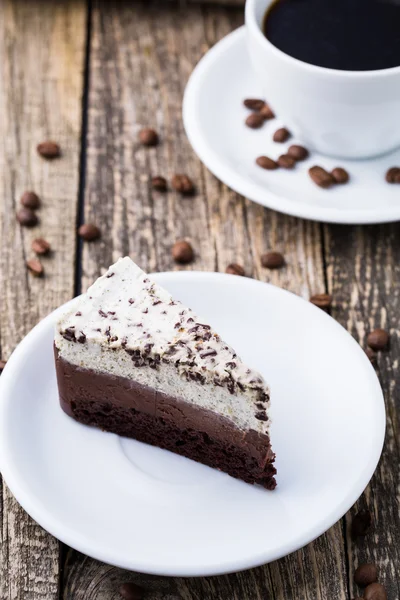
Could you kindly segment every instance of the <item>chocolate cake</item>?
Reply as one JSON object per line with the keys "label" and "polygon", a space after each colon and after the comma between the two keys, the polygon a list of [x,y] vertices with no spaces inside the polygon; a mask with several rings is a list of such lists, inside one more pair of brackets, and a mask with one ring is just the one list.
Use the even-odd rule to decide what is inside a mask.
{"label": "chocolate cake", "polygon": [[163,448],[218,469],[249,483],[256,483],[268,489],[275,488],[274,455],[270,447],[268,414],[269,391],[262,377],[248,367],[211,327],[147,276],[130,258],[122,258],[100,277],[61,319],[57,325],[55,339],[55,355],[60,401],[62,409],[77,421]]}

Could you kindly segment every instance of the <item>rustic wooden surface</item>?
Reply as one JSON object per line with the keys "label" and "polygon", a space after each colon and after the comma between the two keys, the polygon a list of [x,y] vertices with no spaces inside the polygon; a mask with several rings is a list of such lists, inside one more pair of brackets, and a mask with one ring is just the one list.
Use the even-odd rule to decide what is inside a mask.
{"label": "rustic wooden surface", "polygon": [[[0,1],[0,186],[0,340],[2,357],[6,358],[25,333],[45,314],[93,281],[112,261],[127,253],[149,271],[175,269],[169,249],[177,238],[189,238],[196,251],[196,261],[188,268],[223,271],[232,260],[244,265],[247,275],[274,283],[305,297],[328,288],[335,300],[332,313],[363,345],[369,328],[380,325],[392,330],[391,350],[380,356],[378,367],[388,406],[388,432],[383,457],[374,479],[357,506],[370,508],[376,518],[373,533],[356,543],[349,538],[349,515],[308,547],[280,561],[239,574],[201,579],[165,578],[133,574],[101,563],[60,545],[31,520],[16,503],[4,484],[0,492],[0,600],[23,599],[109,600],[118,598],[118,586],[124,581],[137,580],[149,591],[148,600],[348,600],[358,594],[351,580],[356,565],[368,559],[378,563],[391,600],[400,598],[398,567],[400,563],[399,484],[399,392],[395,385],[399,353],[400,244],[397,225],[364,228],[324,226],[271,212],[239,196],[215,179],[198,161],[185,138],[181,118],[181,101],[185,84],[194,65],[212,44],[243,22],[243,9],[188,3],[121,2],[68,0],[56,3],[33,0]],[[15,209],[22,190],[33,187],[42,197],[41,226],[30,232],[15,223]],[[36,281],[26,274],[24,262],[30,251],[30,242],[39,232],[53,243],[55,256],[45,261],[46,278]],[[149,184],[151,175],[171,176],[175,172],[187,172],[197,185],[195,198],[154,192]],[[35,143],[46,137],[54,137],[64,148],[63,158],[49,165],[36,156]],[[97,222],[103,231],[100,242],[76,246],[76,220]],[[260,266],[260,254],[272,248],[285,254],[287,267],[270,273]],[[161,145],[147,150],[137,144],[137,131],[147,125],[160,131]]]}
{"label": "rustic wooden surface", "polygon": [[[81,2],[72,0],[60,3],[0,0],[0,314],[0,340],[2,357],[7,358],[17,344],[38,321],[73,295],[74,281],[75,228],[79,174],[82,80],[86,30],[86,8]],[[52,600],[57,598],[60,569],[59,543],[36,524],[16,502],[5,485],[0,483],[0,599],[35,599]],[[21,228],[14,219],[20,196],[27,189],[34,189],[42,199],[39,226],[30,230]],[[25,260],[32,257],[31,243],[34,238],[44,235],[54,247],[53,257],[42,260],[47,274],[43,280],[33,278],[26,270]],[[63,159],[50,165],[37,155],[36,144],[47,138],[56,138],[63,150]]]}

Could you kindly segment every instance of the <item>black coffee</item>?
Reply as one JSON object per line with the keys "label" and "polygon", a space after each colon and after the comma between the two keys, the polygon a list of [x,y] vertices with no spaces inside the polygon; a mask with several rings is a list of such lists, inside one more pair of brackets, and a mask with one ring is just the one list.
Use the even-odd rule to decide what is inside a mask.
{"label": "black coffee", "polygon": [[400,66],[400,0],[276,0],[266,13],[264,24],[264,34],[272,44],[287,54],[308,63],[328,68],[344,70],[375,70]]}

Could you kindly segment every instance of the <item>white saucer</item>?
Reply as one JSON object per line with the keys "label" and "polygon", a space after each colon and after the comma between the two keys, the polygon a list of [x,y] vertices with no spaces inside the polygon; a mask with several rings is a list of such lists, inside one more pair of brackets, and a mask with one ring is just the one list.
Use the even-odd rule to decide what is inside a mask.
{"label": "white saucer", "polygon": [[278,487],[272,492],[248,485],[217,471],[159,449],[78,424],[63,413],[59,407],[52,348],[54,325],[64,306],[45,318],[16,349],[0,378],[0,464],[4,478],[21,505],[41,525],[59,539],[82,552],[110,564],[147,573],[188,576],[207,575],[240,570],[271,561],[302,547],[333,525],[356,501],[375,470],[382,448],[385,425],[384,403],[377,377],[362,349],[341,326],[319,309],[291,293],[251,279],[212,273],[183,272],[158,274],[156,280],[214,324],[227,341],[234,345],[246,361],[264,374],[272,388],[272,443],[277,455]]}
{"label": "white saucer", "polygon": [[[356,161],[336,159],[313,153],[308,160],[298,164],[293,171],[282,169],[275,171],[266,171],[255,165],[255,159],[262,154],[276,159],[292,143],[302,143],[294,138],[284,145],[272,141],[272,136],[276,129],[283,125],[277,118],[267,122],[261,129],[251,130],[243,124],[249,112],[243,105],[243,100],[248,97],[265,97],[253,73],[247,51],[245,30],[243,26],[227,36],[209,51],[193,71],[186,88],[183,107],[183,115],[186,132],[193,148],[204,164],[222,181],[236,191],[256,202],[280,212],[304,218],[328,222],[345,223],[376,223],[400,220],[400,186],[387,184],[384,178],[388,167],[400,166],[400,149],[393,153],[373,159]],[[344,166],[351,174],[351,183],[326,190],[317,187],[310,179],[307,172],[309,167],[316,164],[330,169],[336,166]]]}

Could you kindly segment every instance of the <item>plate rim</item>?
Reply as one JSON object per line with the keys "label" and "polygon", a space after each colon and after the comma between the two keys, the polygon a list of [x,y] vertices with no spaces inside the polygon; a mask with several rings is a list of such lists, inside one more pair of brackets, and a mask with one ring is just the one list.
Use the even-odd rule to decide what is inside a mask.
{"label": "plate rim", "polygon": [[[237,572],[259,566],[281,558],[302,548],[324,533],[343,517],[361,495],[375,472],[382,452],[386,427],[386,413],[383,392],[376,373],[365,355],[365,366],[376,389],[377,399],[376,404],[378,437],[374,449],[356,487],[351,490],[337,507],[314,527],[311,535],[303,535],[279,547],[279,551],[263,553],[256,556],[251,555],[232,561],[209,564],[205,566],[187,567],[141,564],[137,560],[133,562],[128,559],[115,560],[109,551],[97,551],[95,542],[88,543],[83,539],[79,539],[62,521],[46,511],[46,507],[30,499],[29,487],[25,489],[23,479],[13,472],[11,464],[7,461],[7,436],[1,434],[8,402],[2,399],[7,393],[7,388],[13,385],[13,374],[18,372],[18,362],[35,343],[35,339],[38,333],[45,329],[66,306],[77,300],[74,298],[54,310],[37,324],[18,345],[12,354],[0,378],[0,471],[7,485],[18,502],[29,515],[42,527],[57,539],[96,560],[125,569],[154,575],[179,577],[208,576]],[[209,281],[222,279],[235,285],[247,285],[251,287],[265,286],[273,289],[274,293],[290,295],[300,302],[308,305],[310,310],[318,311],[323,319],[328,319],[331,325],[346,335],[349,342],[353,344],[356,351],[364,354],[360,345],[342,325],[297,294],[271,284],[249,278],[240,278],[234,275],[203,271],[170,271],[150,274],[156,279],[161,279],[163,285],[174,279]]]}
{"label": "plate rim", "polygon": [[218,41],[199,61],[191,73],[184,92],[182,107],[183,122],[185,131],[193,150],[204,165],[223,183],[241,195],[265,207],[281,213],[300,218],[325,223],[331,223],[353,225],[372,224],[396,222],[400,220],[400,205],[395,207],[384,210],[378,208],[365,210],[355,209],[343,211],[337,208],[310,205],[304,202],[300,203],[292,201],[284,195],[278,195],[266,187],[261,198],[258,185],[238,174],[225,164],[219,153],[215,151],[204,135],[204,130],[200,127],[196,108],[199,95],[198,91],[207,75],[208,70],[219,60],[219,56],[229,51],[232,46],[243,43],[246,36],[246,26],[242,25]]}

